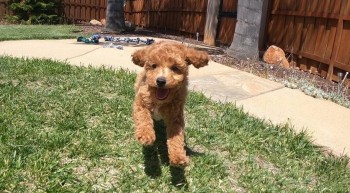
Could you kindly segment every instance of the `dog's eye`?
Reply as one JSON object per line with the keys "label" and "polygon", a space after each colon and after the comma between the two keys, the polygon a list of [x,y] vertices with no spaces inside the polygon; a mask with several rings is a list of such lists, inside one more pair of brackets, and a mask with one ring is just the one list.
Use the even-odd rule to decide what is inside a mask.
{"label": "dog's eye", "polygon": [[175,65],[171,67],[171,70],[175,72],[180,72],[180,69],[176,66]]}
{"label": "dog's eye", "polygon": [[151,66],[153,69],[157,68],[157,65],[156,64],[152,64]]}

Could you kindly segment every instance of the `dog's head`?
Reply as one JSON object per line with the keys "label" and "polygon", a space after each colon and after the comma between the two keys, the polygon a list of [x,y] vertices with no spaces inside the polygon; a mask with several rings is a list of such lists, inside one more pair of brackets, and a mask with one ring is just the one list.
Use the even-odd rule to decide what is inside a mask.
{"label": "dog's head", "polygon": [[184,45],[175,43],[167,42],[160,42],[136,51],[132,56],[132,60],[135,64],[145,68],[146,74],[146,81],[149,86],[155,90],[155,97],[159,100],[163,100],[167,99],[170,93],[180,87],[184,84],[187,84],[188,66],[192,64],[194,67],[199,68],[207,65],[209,60],[208,55],[206,52],[196,50],[188,47]]}

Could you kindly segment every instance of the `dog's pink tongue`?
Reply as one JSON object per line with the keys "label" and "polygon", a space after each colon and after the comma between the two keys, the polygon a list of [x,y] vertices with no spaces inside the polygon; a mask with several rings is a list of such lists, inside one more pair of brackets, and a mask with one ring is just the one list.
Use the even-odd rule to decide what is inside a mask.
{"label": "dog's pink tongue", "polygon": [[169,89],[157,88],[156,91],[156,98],[160,100],[164,100],[168,97],[169,91]]}

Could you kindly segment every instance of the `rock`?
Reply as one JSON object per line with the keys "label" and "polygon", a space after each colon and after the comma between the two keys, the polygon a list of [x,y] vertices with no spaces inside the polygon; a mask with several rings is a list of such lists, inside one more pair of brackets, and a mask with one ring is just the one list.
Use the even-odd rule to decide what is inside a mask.
{"label": "rock", "polygon": [[285,52],[280,48],[276,46],[273,45],[268,48],[263,57],[263,60],[268,63],[271,64],[280,65],[286,68],[289,68],[290,66],[288,61],[285,56]]}
{"label": "rock", "polygon": [[93,19],[89,22],[91,25],[97,26],[95,25],[102,26],[102,23],[100,21]]}
{"label": "rock", "polygon": [[106,26],[106,19],[104,18],[102,19],[101,20],[101,24],[104,26]]}
{"label": "rock", "polygon": [[125,25],[126,31],[133,32],[135,31],[136,27],[137,26],[133,23],[129,21],[125,21]]}

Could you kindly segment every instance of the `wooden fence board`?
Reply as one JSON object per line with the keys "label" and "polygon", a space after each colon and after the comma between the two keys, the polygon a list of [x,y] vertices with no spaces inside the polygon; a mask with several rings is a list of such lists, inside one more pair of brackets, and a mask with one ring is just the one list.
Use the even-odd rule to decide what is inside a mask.
{"label": "wooden fence board", "polygon": [[281,0],[276,0],[272,1],[273,6],[272,4],[272,12],[276,11],[280,9],[280,6],[279,5]]}
{"label": "wooden fence board", "polygon": [[305,13],[306,9],[306,4],[310,1],[308,0],[300,0],[297,4],[296,8],[297,6],[297,12],[301,13]]}
{"label": "wooden fence board", "polygon": [[326,28],[328,33],[329,33],[326,51],[325,52],[324,58],[329,59],[331,59],[332,52],[333,50],[335,37],[336,35],[337,25],[337,21],[332,19],[333,20],[328,20],[327,24],[327,28]]}
{"label": "wooden fence board", "polygon": [[[345,42],[340,44],[339,50],[336,61],[341,63],[345,65],[349,65],[350,57],[350,41],[349,43],[350,37],[350,21],[345,21],[347,22],[344,22],[343,32],[342,33],[340,42]],[[346,42],[348,43],[345,43]]]}
{"label": "wooden fence board", "polygon": [[348,1],[347,4],[344,14],[346,15],[350,15],[350,1]]}
{"label": "wooden fence board", "polygon": [[[220,37],[220,38],[216,40],[220,42],[218,43],[224,44],[228,42],[232,42],[233,38],[233,35],[235,31],[235,28],[237,20],[233,18],[222,18],[222,20],[219,26],[218,37]],[[224,26],[226,27],[223,27]]]}
{"label": "wooden fence board", "polygon": [[326,36],[327,36],[326,27],[327,20],[323,18],[320,18],[316,20],[317,31],[317,35],[315,45],[315,49],[314,53],[315,55],[320,57],[324,57],[324,55],[326,48],[327,41]]}
{"label": "wooden fence board", "polygon": [[295,20],[295,26],[294,24],[295,33],[294,31],[295,35],[294,38],[291,52],[293,53],[297,53],[301,48],[302,39],[303,29],[304,18],[300,17],[296,17]]}
{"label": "wooden fence board", "polygon": [[284,25],[285,27],[285,24],[286,16],[282,16],[277,18],[277,25],[276,29],[273,30],[276,30],[276,40],[275,44],[279,46],[281,45],[286,31]]}
{"label": "wooden fence board", "polygon": [[237,11],[237,3],[239,2],[230,0],[225,0],[223,1],[222,10],[224,12],[228,12]]}
{"label": "wooden fence board", "polygon": [[282,42],[282,46],[288,48],[286,49],[290,49],[292,46],[292,42],[295,37],[294,36],[294,31],[295,27],[294,26],[294,22],[295,16],[286,16],[286,21],[285,19],[286,24],[285,31],[285,38],[283,38]]}
{"label": "wooden fence board", "polygon": [[276,31],[277,27],[277,24],[279,20],[277,16],[276,15],[272,15],[271,17],[270,15],[270,25],[267,26],[267,40],[266,40],[269,46],[270,45],[276,44],[277,40],[276,37],[277,29]]}
{"label": "wooden fence board", "polygon": [[305,39],[302,44],[302,48],[301,51],[310,54],[312,54],[313,50],[312,49],[312,44],[313,46],[314,42],[312,42],[313,32],[314,34],[314,28],[315,18],[306,18],[305,21],[305,30],[306,36],[305,34]]}

